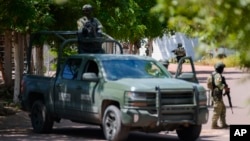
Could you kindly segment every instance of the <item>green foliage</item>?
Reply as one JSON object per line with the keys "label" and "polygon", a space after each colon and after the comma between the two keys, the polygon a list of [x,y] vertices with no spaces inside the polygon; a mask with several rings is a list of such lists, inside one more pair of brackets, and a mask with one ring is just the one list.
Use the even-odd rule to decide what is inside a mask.
{"label": "green foliage", "polygon": [[209,1],[193,0],[156,0],[158,1],[150,0],[7,0],[9,1],[0,0],[0,33],[6,30],[10,30],[20,32],[32,33],[41,30],[77,30],[76,20],[82,16],[82,11],[81,9],[84,4],[89,3],[94,6],[94,14],[102,23],[104,27],[104,31],[113,37],[119,40],[134,43],[144,38],[152,38],[163,35],[166,32],[182,32],[191,37],[199,37],[200,41],[212,46],[224,46],[235,49],[241,53],[241,59],[242,67],[250,67],[250,60],[249,56],[250,44],[250,40],[248,40],[248,35],[250,35],[250,18],[247,18],[250,11],[250,0],[226,0]]}
{"label": "green foliage", "polygon": [[153,38],[158,36],[162,34],[163,29],[166,28],[162,23],[158,21],[158,15],[150,14],[150,10],[156,3],[155,1],[147,0],[148,1],[142,0],[118,0],[114,1],[108,0],[93,0],[95,1],[87,0],[42,0],[12,0],[8,1],[0,0],[3,4],[0,8],[1,9],[0,22],[1,27],[3,31],[7,29],[11,29],[15,31],[27,32],[32,33],[41,30],[77,30],[76,20],[82,16],[82,11],[81,9],[84,4],[89,3],[94,6],[94,13],[97,18],[101,21],[104,27],[104,31],[113,37],[120,40],[134,42],[141,39],[146,37]]}
{"label": "green foliage", "polygon": [[157,0],[158,4],[152,9],[154,13],[157,13],[161,15],[159,19],[166,22],[169,28],[177,31],[185,33],[190,36],[199,37],[201,42],[209,44],[209,45],[224,46],[238,50],[241,54],[240,62],[242,65],[242,67],[250,67],[250,60],[249,56],[250,46],[250,41],[247,36],[250,35],[250,18],[247,17],[250,11],[250,0],[228,0],[226,1],[222,0],[212,1],[190,0]]}
{"label": "green foliage", "polygon": [[13,96],[13,90],[14,92],[13,87],[8,87],[10,88],[4,87],[6,86],[1,84],[0,87],[0,99],[12,100]]}
{"label": "green foliage", "polygon": [[51,24],[53,23],[53,19],[49,12],[49,5],[51,4],[49,0],[10,0],[8,1],[0,0],[1,5],[0,6],[0,23],[1,31],[8,29],[19,32],[31,32],[43,29],[47,29],[46,27]]}
{"label": "green foliage", "polygon": [[155,1],[135,0],[137,1],[131,0],[128,1],[126,0],[113,1],[109,0],[104,0],[100,1],[100,3],[101,10],[100,8],[99,14],[99,18],[101,22],[102,22],[105,28],[107,33],[116,38],[120,40],[135,42],[143,38],[147,37],[151,38],[156,37],[162,33],[162,31],[165,27],[162,26],[162,23],[159,22],[157,16],[155,15],[151,15],[150,12],[150,8],[154,6],[156,3]]}
{"label": "green foliage", "polygon": [[[77,49],[77,45],[75,44],[71,44],[66,46],[65,47],[63,50],[62,58],[59,60],[62,61],[58,63],[63,63],[67,57],[71,55],[78,54]],[[50,52],[49,52],[56,60],[50,64],[52,68],[52,70],[56,70],[57,65],[58,61],[57,63],[58,59],[59,47],[53,44],[50,44]]]}
{"label": "green foliage", "polygon": [[240,57],[240,64],[242,65],[239,65],[243,68],[250,68],[250,49],[249,49],[245,51],[243,51],[241,52]]}

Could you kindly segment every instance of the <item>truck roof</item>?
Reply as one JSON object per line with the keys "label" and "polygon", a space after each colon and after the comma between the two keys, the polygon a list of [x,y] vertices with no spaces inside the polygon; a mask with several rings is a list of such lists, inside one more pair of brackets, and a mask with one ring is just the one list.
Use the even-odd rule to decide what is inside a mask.
{"label": "truck roof", "polygon": [[102,60],[114,60],[112,59],[119,60],[124,60],[128,59],[139,60],[155,60],[152,58],[147,56],[143,56],[128,54],[75,54],[77,55],[73,55],[69,58],[80,57],[89,57],[93,58],[92,57]]}

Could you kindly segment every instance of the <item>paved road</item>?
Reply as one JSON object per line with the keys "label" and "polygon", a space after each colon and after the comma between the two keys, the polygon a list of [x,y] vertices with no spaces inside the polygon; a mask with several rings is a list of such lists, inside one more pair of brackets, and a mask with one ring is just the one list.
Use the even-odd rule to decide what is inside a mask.
{"label": "paved road", "polygon": [[[11,141],[29,141],[33,140],[40,141],[50,140],[57,141],[77,140],[96,141],[104,141],[104,137],[101,129],[97,126],[92,126],[84,124],[78,124],[65,120],[63,120],[60,124],[56,123],[53,132],[50,134],[37,134],[33,133],[31,128],[30,121],[26,113],[20,112],[15,115],[8,117],[9,118],[0,120],[0,140]],[[231,88],[231,95],[234,107],[233,108],[233,115],[228,107],[227,110],[227,120],[228,124],[250,124],[250,107],[246,104],[246,100],[250,98],[250,81],[242,82],[242,78],[246,78],[249,74],[244,73],[237,69],[233,68],[225,68],[225,76],[228,80],[227,82]],[[210,129],[211,124],[212,108],[209,108],[210,114],[209,118],[209,122],[203,126],[202,132],[200,137],[197,141],[229,141],[229,129],[215,130]],[[129,136],[128,141],[150,141],[154,140],[161,141],[179,141],[174,131],[167,134],[163,132],[156,134],[152,134],[133,132]],[[198,75],[199,82],[205,86],[206,78],[213,69],[213,68],[205,66],[196,66],[196,70]],[[228,105],[227,97],[224,98],[226,105]],[[170,70],[173,67],[175,66],[170,66]]]}

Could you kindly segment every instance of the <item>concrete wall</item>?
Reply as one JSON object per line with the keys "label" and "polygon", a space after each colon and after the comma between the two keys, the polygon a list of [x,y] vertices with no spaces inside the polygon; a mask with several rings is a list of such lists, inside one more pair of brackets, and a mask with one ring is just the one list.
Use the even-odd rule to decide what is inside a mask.
{"label": "concrete wall", "polygon": [[153,40],[153,52],[152,57],[156,59],[157,60],[168,60],[174,58],[175,56],[171,51],[177,48],[177,44],[180,43],[183,45],[186,51],[187,56],[191,56],[193,60],[194,58],[195,60],[195,55],[194,48],[197,47],[198,43],[198,39],[196,38],[189,38],[183,34],[179,33],[177,33],[173,36],[169,36],[165,35],[163,37],[159,37]]}

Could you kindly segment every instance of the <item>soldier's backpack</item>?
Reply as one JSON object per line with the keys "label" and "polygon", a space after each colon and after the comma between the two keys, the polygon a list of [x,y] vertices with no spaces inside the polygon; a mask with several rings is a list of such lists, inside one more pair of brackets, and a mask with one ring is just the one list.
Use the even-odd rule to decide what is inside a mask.
{"label": "soldier's backpack", "polygon": [[213,89],[214,85],[214,75],[212,73],[209,77],[208,75],[207,82],[207,88],[211,90]]}

